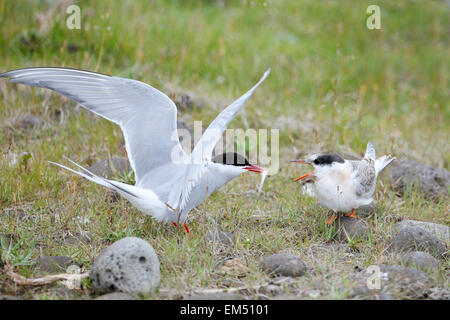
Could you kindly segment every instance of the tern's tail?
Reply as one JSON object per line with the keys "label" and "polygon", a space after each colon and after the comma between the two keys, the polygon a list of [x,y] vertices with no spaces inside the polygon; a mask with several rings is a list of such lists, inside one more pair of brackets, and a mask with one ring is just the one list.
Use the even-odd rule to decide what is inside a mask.
{"label": "tern's tail", "polygon": [[129,200],[134,206],[144,213],[149,215],[158,221],[163,221],[168,222],[174,220],[173,215],[168,215],[167,205],[159,199],[159,198],[152,190],[148,189],[137,188],[137,187],[116,181],[109,180],[98,176],[71,160],[66,159],[83,171],[77,171],[60,164],[49,161],[50,163],[70,171],[104,187],[118,192],[122,196]]}
{"label": "tern's tail", "polygon": [[89,171],[73,161],[69,159],[66,159],[76,166],[84,172],[77,171],[63,165],[50,161],[48,162],[79,175],[93,182],[103,186],[109,189],[116,191],[120,194],[126,197],[126,198],[133,197],[137,198],[138,196],[131,191],[128,185],[116,181],[112,181],[98,176]]}
{"label": "tern's tail", "polygon": [[396,158],[390,155],[385,155],[381,157],[377,159],[376,159],[374,164],[376,172],[377,175],[393,161],[397,159]]}
{"label": "tern's tail", "polygon": [[375,151],[373,144],[370,142],[368,142],[366,149],[365,156],[363,156],[367,159],[370,159],[375,161],[375,156],[376,158]]}

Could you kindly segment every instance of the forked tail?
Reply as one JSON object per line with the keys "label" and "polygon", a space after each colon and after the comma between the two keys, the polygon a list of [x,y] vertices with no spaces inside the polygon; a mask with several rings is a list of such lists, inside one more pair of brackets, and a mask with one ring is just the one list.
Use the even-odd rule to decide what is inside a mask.
{"label": "forked tail", "polygon": [[67,158],[65,158],[84,172],[77,171],[65,166],[61,164],[50,161],[48,162],[54,165],[58,166],[71,172],[81,176],[93,182],[103,186],[109,189],[116,191],[120,194],[128,198],[130,196],[137,198],[139,198],[139,196],[132,192],[131,188],[128,188],[127,185],[119,182],[109,180],[96,175],[91,172],[75,162]]}

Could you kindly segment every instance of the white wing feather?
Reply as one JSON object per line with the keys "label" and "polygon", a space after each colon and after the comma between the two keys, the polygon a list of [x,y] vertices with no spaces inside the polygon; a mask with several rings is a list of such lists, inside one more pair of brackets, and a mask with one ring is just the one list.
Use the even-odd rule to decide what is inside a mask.
{"label": "white wing feather", "polygon": [[149,171],[154,170],[170,161],[173,153],[179,154],[181,159],[189,158],[184,152],[178,140],[176,119],[177,111],[175,104],[164,94],[158,90],[144,83],[134,80],[110,76],[81,70],[61,68],[26,68],[0,74],[0,77],[8,77],[10,83],[18,83],[50,89],[75,101],[85,108],[120,126],[123,132],[130,163],[135,173],[136,183]]}
{"label": "white wing feather", "polygon": [[186,175],[185,182],[182,186],[178,199],[169,199],[169,202],[174,201],[174,205],[181,210],[185,207],[189,199],[190,193],[193,189],[201,180],[202,175],[206,174],[207,166],[211,161],[212,153],[215,146],[220,139],[227,126],[234,118],[259,85],[265,80],[270,73],[270,67],[258,82],[247,92],[223,110],[213,121],[208,127],[196,145],[191,155],[191,164],[187,170]]}

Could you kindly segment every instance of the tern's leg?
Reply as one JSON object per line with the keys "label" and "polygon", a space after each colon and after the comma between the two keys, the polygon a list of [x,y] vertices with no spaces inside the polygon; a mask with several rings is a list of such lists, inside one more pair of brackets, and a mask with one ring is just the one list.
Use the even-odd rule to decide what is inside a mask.
{"label": "tern's leg", "polygon": [[327,225],[331,225],[336,219],[336,217],[334,213],[333,214],[327,221],[326,220]]}
{"label": "tern's leg", "polygon": [[352,209],[352,213],[350,214],[346,214],[344,215],[352,218],[357,218],[356,214],[354,213],[354,209]]}
{"label": "tern's leg", "polygon": [[192,233],[190,233],[190,231],[188,227],[187,223],[184,223],[184,227],[186,232],[190,237],[191,239],[192,237]]}

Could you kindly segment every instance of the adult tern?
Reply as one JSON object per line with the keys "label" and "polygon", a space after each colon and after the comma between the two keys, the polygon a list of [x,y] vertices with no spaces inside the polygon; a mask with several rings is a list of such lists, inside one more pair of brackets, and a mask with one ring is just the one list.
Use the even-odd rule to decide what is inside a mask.
{"label": "adult tern", "polygon": [[177,107],[165,94],[143,82],[75,69],[43,67],[19,69],[0,74],[0,77],[10,78],[9,82],[50,89],[73,100],[86,109],[120,126],[125,139],[125,145],[132,169],[134,170],[136,183],[131,185],[103,178],[94,174],[73,161],[68,160],[82,171],[78,171],[57,163],[52,163],[105,187],[116,191],[142,212],[161,222],[171,222],[178,227],[182,222],[188,234],[189,230],[186,220],[191,209],[203,202],[207,196],[229,181],[245,172],[266,172],[261,168],[244,161],[236,161],[236,157],[228,157],[219,164],[211,160],[213,149],[227,127],[256,89],[270,73],[270,67],[264,74],[257,84],[221,112],[208,127],[190,155],[186,154],[180,144],[177,132]]}

